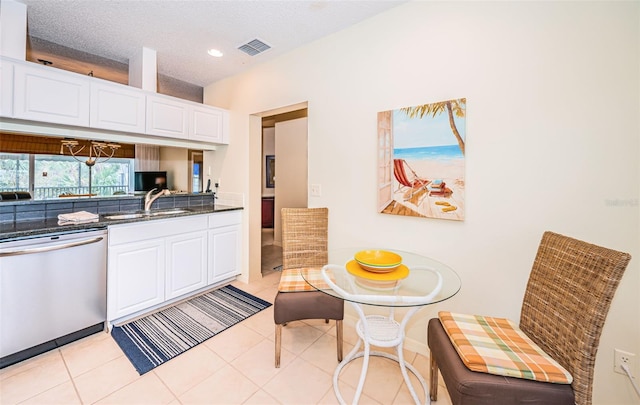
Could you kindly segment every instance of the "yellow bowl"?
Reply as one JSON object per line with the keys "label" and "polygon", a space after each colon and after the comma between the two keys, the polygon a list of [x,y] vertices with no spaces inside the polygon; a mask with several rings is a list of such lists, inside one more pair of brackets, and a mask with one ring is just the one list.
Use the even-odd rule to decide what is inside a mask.
{"label": "yellow bowl", "polygon": [[383,267],[379,267],[367,265],[354,261],[357,264],[363,269],[370,272],[377,273],[386,273],[391,272],[397,269],[402,264],[396,265]]}
{"label": "yellow bowl", "polygon": [[402,262],[402,257],[395,253],[382,250],[364,250],[356,253],[354,256],[355,261],[363,268],[370,271],[382,272],[391,271],[397,268]]}
{"label": "yellow bowl", "polygon": [[382,282],[395,281],[406,278],[409,274],[409,268],[406,266],[401,264],[393,271],[382,273],[376,273],[364,270],[354,259],[346,263],[346,270],[351,274],[359,278]]}

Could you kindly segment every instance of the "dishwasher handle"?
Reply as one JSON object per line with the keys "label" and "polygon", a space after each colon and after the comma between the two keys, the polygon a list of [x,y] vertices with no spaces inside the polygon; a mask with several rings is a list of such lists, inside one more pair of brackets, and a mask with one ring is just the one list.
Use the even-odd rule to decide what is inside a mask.
{"label": "dishwasher handle", "polygon": [[70,248],[99,242],[103,240],[103,237],[96,237],[96,238],[73,242],[52,246],[48,246],[35,248],[31,248],[16,250],[12,251],[0,252],[0,257],[4,257],[20,255],[39,253],[52,251]]}

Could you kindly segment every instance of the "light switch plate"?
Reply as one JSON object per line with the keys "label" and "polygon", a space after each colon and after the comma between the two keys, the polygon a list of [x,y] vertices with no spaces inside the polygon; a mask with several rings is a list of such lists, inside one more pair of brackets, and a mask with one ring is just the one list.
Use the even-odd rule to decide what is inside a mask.
{"label": "light switch plate", "polygon": [[321,196],[321,185],[317,184],[311,184],[310,187],[310,192],[311,196]]}

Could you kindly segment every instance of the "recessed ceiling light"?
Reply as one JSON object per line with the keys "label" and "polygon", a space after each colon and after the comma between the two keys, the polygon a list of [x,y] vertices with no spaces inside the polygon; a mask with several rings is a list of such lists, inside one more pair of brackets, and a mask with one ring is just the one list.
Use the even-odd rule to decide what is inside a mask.
{"label": "recessed ceiling light", "polygon": [[222,57],[223,55],[224,54],[220,51],[216,49],[210,49],[207,51],[209,55],[216,57]]}

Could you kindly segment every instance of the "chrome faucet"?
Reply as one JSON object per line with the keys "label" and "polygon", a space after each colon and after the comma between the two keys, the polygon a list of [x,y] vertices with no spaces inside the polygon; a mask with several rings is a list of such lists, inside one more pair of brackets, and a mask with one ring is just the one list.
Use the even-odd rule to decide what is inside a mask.
{"label": "chrome faucet", "polygon": [[153,190],[154,191],[158,189],[154,188],[148,192],[145,196],[144,209],[146,213],[150,212],[151,206],[154,201],[158,198],[163,195],[169,195],[170,193],[169,189],[164,189],[162,190],[154,196],[152,197]]}

